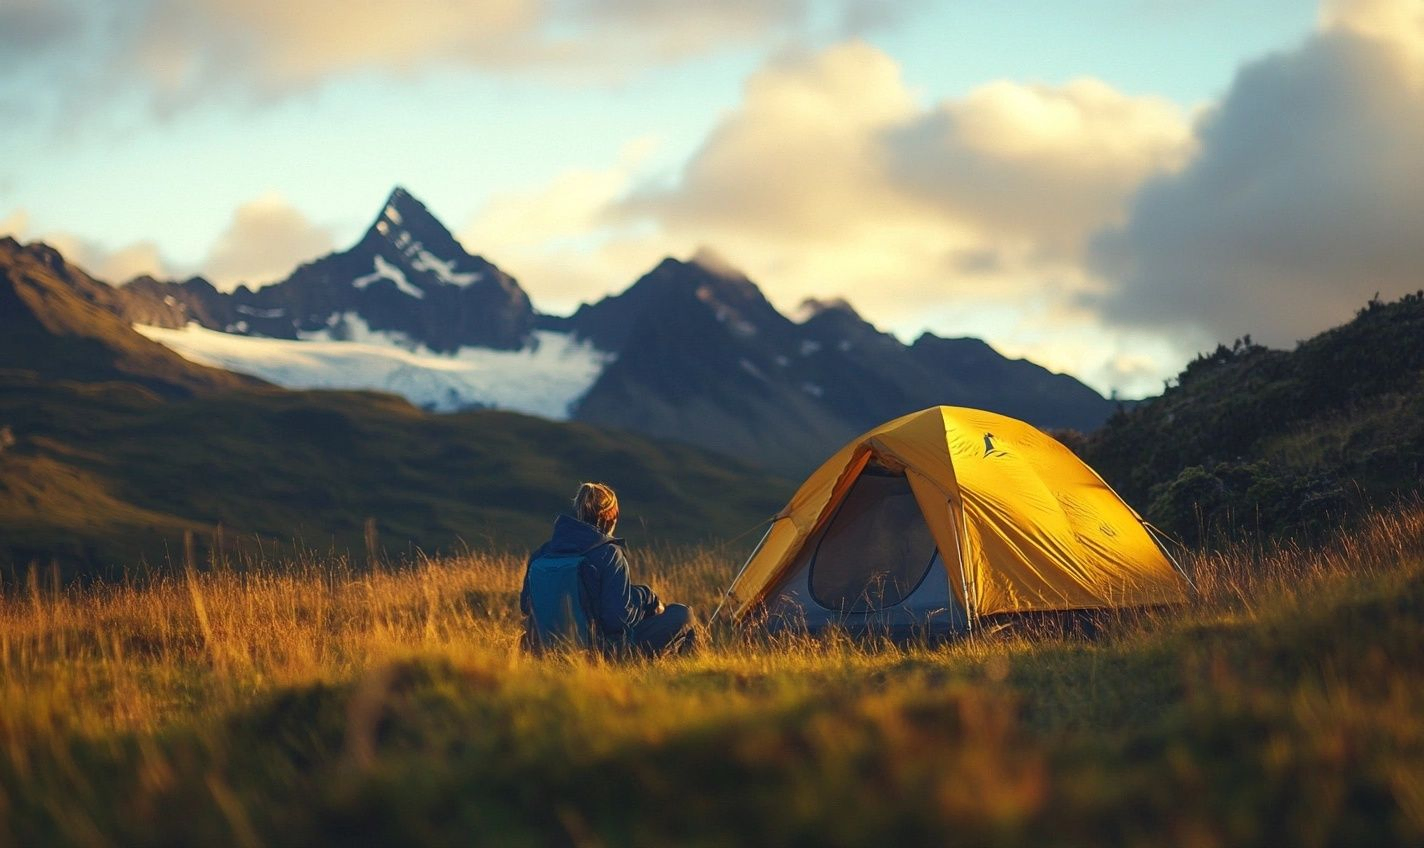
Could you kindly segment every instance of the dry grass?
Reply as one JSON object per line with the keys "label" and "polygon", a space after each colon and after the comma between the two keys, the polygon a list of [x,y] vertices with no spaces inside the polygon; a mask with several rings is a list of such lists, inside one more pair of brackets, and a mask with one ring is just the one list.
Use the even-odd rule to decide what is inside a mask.
{"label": "dry grass", "polygon": [[[78,844],[211,838],[237,843],[342,838],[353,820],[376,840],[443,843],[476,817],[492,842],[833,841],[849,844],[960,833],[1013,844],[1057,837],[1146,844],[1229,844],[1289,840],[1322,843],[1353,834],[1385,842],[1424,837],[1424,659],[1424,508],[1381,514],[1322,550],[1242,548],[1187,558],[1199,592],[1189,608],[1115,617],[1092,642],[1033,627],[943,646],[864,645],[838,638],[770,640],[717,631],[711,648],[692,658],[617,664],[575,655],[536,661],[519,653],[515,600],[524,562],[514,555],[471,555],[368,569],[330,558],[225,564],[139,584],[57,588],[40,575],[0,600],[0,842],[40,837]],[[737,563],[713,551],[667,549],[633,557],[636,577],[709,613]],[[170,820],[159,811],[178,800],[195,805],[192,819]],[[1179,805],[1191,815],[1160,817],[1188,789],[1200,797]]]}

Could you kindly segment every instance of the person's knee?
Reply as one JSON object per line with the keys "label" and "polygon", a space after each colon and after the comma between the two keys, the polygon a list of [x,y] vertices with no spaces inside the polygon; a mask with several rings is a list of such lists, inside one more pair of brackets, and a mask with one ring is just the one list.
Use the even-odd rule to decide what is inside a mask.
{"label": "person's knee", "polygon": [[675,625],[677,629],[683,629],[692,626],[694,622],[694,614],[689,606],[682,604],[667,604],[665,608],[663,615],[668,616],[669,624]]}

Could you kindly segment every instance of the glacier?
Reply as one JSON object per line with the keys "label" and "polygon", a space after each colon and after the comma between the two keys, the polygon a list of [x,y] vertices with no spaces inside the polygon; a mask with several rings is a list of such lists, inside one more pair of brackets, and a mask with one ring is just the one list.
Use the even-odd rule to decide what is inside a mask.
{"label": "glacier", "polygon": [[329,336],[295,340],[245,336],[209,330],[191,322],[179,330],[136,324],[135,331],[172,349],[190,361],[253,376],[292,389],[377,390],[399,395],[416,405],[439,413],[471,408],[496,408],[567,421],[573,404],[586,393],[613,357],[568,334],[549,330],[534,331],[527,347],[514,351],[467,347],[449,355],[433,352],[396,333],[371,330],[357,315],[338,316],[351,329],[349,340],[334,340]]}

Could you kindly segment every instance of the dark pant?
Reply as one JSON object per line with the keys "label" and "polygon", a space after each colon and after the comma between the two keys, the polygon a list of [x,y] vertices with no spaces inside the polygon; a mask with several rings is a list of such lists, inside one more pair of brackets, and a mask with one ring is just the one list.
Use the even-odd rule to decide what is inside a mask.
{"label": "dark pant", "polygon": [[684,604],[668,604],[661,614],[647,617],[634,627],[629,644],[635,652],[648,656],[689,652],[695,648],[696,634],[692,611]]}

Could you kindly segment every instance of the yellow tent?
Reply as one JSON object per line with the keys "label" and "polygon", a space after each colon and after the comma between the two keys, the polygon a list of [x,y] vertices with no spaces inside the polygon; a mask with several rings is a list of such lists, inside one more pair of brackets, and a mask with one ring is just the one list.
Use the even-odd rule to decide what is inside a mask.
{"label": "yellow tent", "polygon": [[1029,424],[1001,415],[974,409],[940,406],[903,416],[867,432],[842,448],[806,480],[777,518],[728,593],[735,619],[761,613],[772,626],[794,623],[814,629],[825,624],[891,630],[964,630],[982,616],[1006,613],[1177,604],[1185,599],[1186,582],[1154,541],[1140,516],[1119,498],[1101,478],[1063,445]]}

